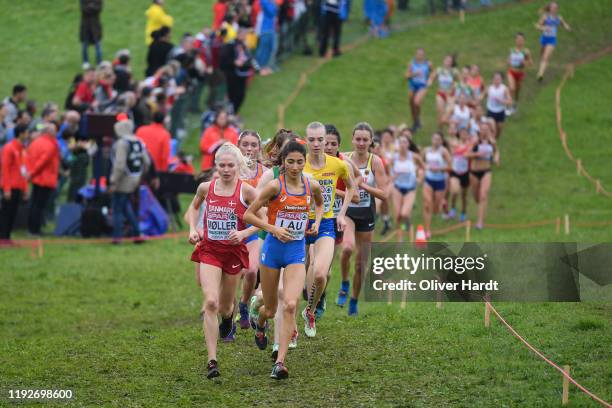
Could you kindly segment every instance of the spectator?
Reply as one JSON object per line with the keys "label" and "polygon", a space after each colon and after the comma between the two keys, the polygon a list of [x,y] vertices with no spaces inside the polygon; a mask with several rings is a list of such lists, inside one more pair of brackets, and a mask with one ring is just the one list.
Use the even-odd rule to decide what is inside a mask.
{"label": "spectator", "polygon": [[102,62],[102,52],[100,43],[102,39],[102,27],[100,19],[100,14],[103,7],[102,0],[80,0],[81,15],[80,32],[80,40],[82,44],[82,53],[83,67],[84,69],[90,66],[89,61],[88,49],[89,45],[95,45],[97,65]]}
{"label": "spectator", "polygon": [[163,112],[157,112],[153,114],[153,123],[149,125],[143,126],[137,129],[136,135],[144,144],[153,162],[157,171],[165,172],[168,171],[168,165],[170,154],[170,134],[166,129],[164,125],[165,116]]}
{"label": "spectator", "polygon": [[247,81],[249,77],[253,75],[256,65],[247,48],[245,42],[247,31],[246,29],[240,28],[236,39],[223,46],[220,52],[220,66],[225,75],[229,100],[232,105],[234,114],[238,114],[245,97]]}
{"label": "spectator", "polygon": [[15,138],[4,146],[0,161],[2,166],[0,174],[2,177],[2,204],[0,208],[0,246],[3,240],[9,240],[19,206],[19,202],[26,199],[27,193],[27,171],[25,165],[25,145],[29,136],[29,133],[27,125],[20,124],[15,127]]}
{"label": "spectator", "polygon": [[129,91],[133,89],[132,82],[132,78],[131,69],[129,65],[130,61],[130,55],[128,50],[123,50],[118,56],[114,65],[113,70],[116,78],[114,84],[114,88],[117,92],[119,94]]}
{"label": "spectator", "polygon": [[236,145],[238,140],[238,132],[233,127],[229,126],[228,117],[228,113],[222,109],[217,112],[214,124],[209,127],[203,132],[200,143],[200,151],[202,155],[201,170],[205,171],[213,168],[214,156],[216,149],[224,143],[229,142]]}
{"label": "spectator", "polygon": [[323,57],[327,54],[328,42],[331,36],[333,36],[333,56],[340,56],[340,48],[341,30],[343,21],[347,16],[347,0],[323,0],[321,6],[321,13],[322,27],[319,51],[319,55]]}
{"label": "spectator", "polygon": [[152,110],[149,99],[151,95],[152,88],[145,86],[140,90],[140,96],[137,101],[136,105],[133,110],[134,118],[135,125],[137,128],[141,126],[150,124],[152,120]]}
{"label": "spectator", "polygon": [[258,64],[261,68],[261,74],[266,75],[272,73],[271,65],[274,50],[276,47],[276,27],[278,11],[278,8],[275,0],[260,0],[261,12],[261,23],[259,33],[259,40],[255,58],[256,58]]}
{"label": "spectator", "polygon": [[191,93],[191,99],[189,109],[191,113],[201,114],[200,103],[201,95],[208,80],[213,72],[212,64],[211,45],[210,39],[212,34],[209,28],[205,28],[195,36],[194,43],[195,54],[194,65],[194,77],[196,81],[194,88]]}
{"label": "spectator", "polygon": [[145,31],[145,42],[148,47],[152,43],[154,39],[152,36],[153,33],[158,30],[165,26],[165,27],[172,28],[173,24],[173,18],[165,12],[163,8],[164,0],[153,0],[153,4],[146,10],[145,14],[147,18],[146,26]]}
{"label": "spectator", "polygon": [[172,171],[173,173],[194,175],[194,170],[192,163],[192,156],[186,155],[184,151],[179,151],[177,155],[177,164],[173,167]]}
{"label": "spectator", "polygon": [[72,99],[72,106],[80,112],[84,112],[95,106],[95,101],[94,92],[96,88],[96,73],[94,68],[87,68],[84,73],[82,81],[78,85],[75,91],[74,96]]}
{"label": "spectator", "polygon": [[25,110],[20,110],[15,121],[15,127],[8,129],[6,135],[6,142],[9,142],[15,138],[15,133],[17,125],[24,125],[29,128],[31,121],[32,123],[32,118],[29,113]]}
{"label": "spectator", "polygon": [[104,67],[100,66],[97,73],[97,85],[94,93],[94,97],[96,104],[96,110],[99,112],[114,112],[117,99],[117,93],[113,88],[115,81],[115,75],[110,67]]}
{"label": "spectator", "polygon": [[6,97],[3,102],[7,109],[5,116],[3,120],[7,128],[8,127],[12,127],[19,111],[19,104],[25,101],[27,97],[27,89],[24,85],[20,84],[16,84],[13,88],[12,95],[11,97]]}
{"label": "spectator", "polygon": [[88,172],[88,168],[90,160],[90,156],[92,153],[90,143],[86,140],[78,139],[74,148],[72,151],[72,160],[70,161],[68,194],[67,198],[68,202],[73,202],[77,201],[78,191],[87,184]]}
{"label": "spectator", "polygon": [[228,11],[227,0],[217,0],[213,6],[213,20],[212,29],[216,31],[220,29],[221,26]]}
{"label": "spectator", "polygon": [[8,108],[6,104],[0,104],[0,147],[4,145],[8,140],[8,133],[9,129],[6,125],[4,120],[8,114]]}
{"label": "spectator", "polygon": [[57,186],[60,160],[60,153],[58,143],[56,137],[56,124],[49,122],[42,124],[41,134],[32,141],[27,150],[27,159],[29,178],[32,184],[32,190],[28,221],[28,227],[30,234],[37,236],[41,234],[41,226],[43,222],[43,218],[44,210],[51,195]]}
{"label": "spectator", "polygon": [[169,55],[173,48],[171,41],[170,43],[171,32],[170,27],[165,26],[152,33],[153,38],[153,42],[150,44],[147,55],[147,67],[145,72],[145,76],[149,77],[155,74],[159,68],[163,67],[167,63]]}
{"label": "spectator", "polygon": [[119,114],[118,121],[113,127],[118,138],[112,146],[112,158],[113,166],[110,181],[110,191],[112,195],[113,235],[113,244],[119,244],[123,235],[124,217],[127,217],[132,229],[131,233],[134,238],[134,243],[140,243],[144,242],[140,235],[139,223],[135,211],[130,202],[130,196],[139,189],[142,177],[147,171],[150,166],[150,160],[141,141],[133,135],[133,122],[124,114]]}

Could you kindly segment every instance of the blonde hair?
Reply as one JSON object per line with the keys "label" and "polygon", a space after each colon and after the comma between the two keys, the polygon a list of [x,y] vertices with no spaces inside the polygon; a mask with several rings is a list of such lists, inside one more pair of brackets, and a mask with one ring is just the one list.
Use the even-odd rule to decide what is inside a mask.
{"label": "blonde hair", "polygon": [[226,142],[218,148],[215,154],[215,162],[217,162],[222,155],[227,154],[234,156],[239,170],[239,177],[241,177],[249,172],[249,168],[247,159],[243,156],[239,148],[235,145],[229,142]]}

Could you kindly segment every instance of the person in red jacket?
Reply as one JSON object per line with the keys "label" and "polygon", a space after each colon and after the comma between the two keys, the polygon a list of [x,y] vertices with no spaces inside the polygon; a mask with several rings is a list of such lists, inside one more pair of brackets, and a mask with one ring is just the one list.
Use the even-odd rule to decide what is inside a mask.
{"label": "person in red jacket", "polygon": [[45,123],[40,136],[36,137],[31,143],[27,150],[27,155],[28,177],[32,184],[32,190],[28,221],[28,228],[31,235],[40,235],[43,218],[44,209],[52,192],[57,188],[60,159],[60,151],[56,136],[57,131],[55,123]]}
{"label": "person in red jacket", "polygon": [[15,126],[15,138],[4,146],[1,157],[1,171],[0,171],[2,191],[2,204],[0,208],[0,246],[4,243],[9,242],[11,233],[17,213],[20,201],[27,198],[27,172],[25,164],[25,150],[24,146],[29,136],[28,126],[23,124]]}
{"label": "person in red jacket", "polygon": [[159,111],[153,114],[153,123],[149,125],[139,127],[136,132],[136,137],[142,141],[150,155],[155,167],[156,171],[167,172],[168,168],[171,148],[170,144],[171,140],[171,136],[164,126],[165,115],[163,112]]}
{"label": "person in red jacket", "polygon": [[237,146],[238,134],[237,130],[229,125],[228,120],[228,113],[224,110],[219,110],[216,115],[215,122],[203,132],[200,142],[200,151],[202,155],[201,170],[204,171],[211,169],[213,167],[215,150],[227,141]]}

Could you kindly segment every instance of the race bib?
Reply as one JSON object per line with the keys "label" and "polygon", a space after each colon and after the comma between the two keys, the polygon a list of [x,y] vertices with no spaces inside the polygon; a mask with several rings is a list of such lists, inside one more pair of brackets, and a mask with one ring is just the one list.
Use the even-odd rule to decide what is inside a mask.
{"label": "race bib", "polygon": [[544,36],[549,37],[556,37],[557,33],[557,26],[555,25],[545,25],[544,30]]}
{"label": "race bib", "polygon": [[343,204],[343,199],[338,197],[336,199],[335,197],[334,203],[332,209],[334,217],[335,218],[337,217],[340,212],[341,209]]}
{"label": "race bib", "polygon": [[238,220],[235,214],[229,213],[209,212],[206,219],[207,225],[208,239],[217,241],[222,240],[230,240],[229,235],[231,231],[236,231],[238,226]]}
{"label": "race bib", "polygon": [[468,160],[464,157],[455,156],[454,158],[453,156],[453,170],[458,174],[463,174],[467,172],[468,170]]}
{"label": "race bib", "polygon": [[325,186],[321,185],[321,190],[323,198],[323,212],[326,213],[328,212],[332,204],[333,188],[332,186]]}
{"label": "race bib", "polygon": [[369,193],[362,189],[360,189],[359,192],[359,202],[358,207],[369,207],[371,203],[371,197]]}
{"label": "race bib", "polygon": [[300,240],[304,239],[308,221],[308,215],[303,212],[290,212],[280,211],[277,212],[275,226],[285,228],[289,231],[293,240]]}

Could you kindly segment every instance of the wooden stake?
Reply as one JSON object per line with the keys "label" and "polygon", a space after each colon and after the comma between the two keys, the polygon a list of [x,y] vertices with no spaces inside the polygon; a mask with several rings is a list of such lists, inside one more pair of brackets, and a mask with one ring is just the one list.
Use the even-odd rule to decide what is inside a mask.
{"label": "wooden stake", "polygon": [[582,166],[581,159],[577,159],[576,162],[577,169],[577,173],[578,175],[582,175]]}
{"label": "wooden stake", "polygon": [[398,242],[404,242],[404,232],[401,227],[398,227],[397,232],[398,238]]}
{"label": "wooden stake", "polygon": [[465,233],[465,240],[466,242],[470,242],[471,240],[471,220],[467,220],[465,226],[466,226]]}
{"label": "wooden stake", "polygon": [[[436,307],[437,309],[441,309],[443,307],[442,302],[442,293],[438,288],[437,293],[437,298]],[[437,281],[440,281],[440,278],[438,277]]]}
{"label": "wooden stake", "polygon": [[42,239],[39,238],[37,241],[38,249],[38,255],[41,259],[44,255],[44,251]]}
{"label": "wooden stake", "polygon": [[[569,401],[569,381],[568,377],[564,376],[563,377],[563,382],[562,401],[562,405],[567,405]],[[570,374],[570,366],[565,364],[564,368],[564,372],[568,375]]]}
{"label": "wooden stake", "polygon": [[414,232],[414,227],[411,223],[409,230],[409,240],[412,244],[414,241],[414,237],[415,239]]}
{"label": "wooden stake", "polygon": [[601,193],[602,189],[600,180],[598,180],[600,179],[596,180],[596,192],[597,194]]}
{"label": "wooden stake", "polygon": [[568,214],[565,214],[564,218],[565,234],[565,235],[569,235],[570,233],[570,219]]}
{"label": "wooden stake", "polygon": [[407,292],[405,289],[403,292],[402,290],[402,298],[400,306],[402,310],[406,308]]}
{"label": "wooden stake", "polygon": [[557,217],[556,222],[556,233],[557,235],[560,234],[561,218],[559,217]]}
{"label": "wooden stake", "polygon": [[490,313],[491,311],[490,304],[487,299],[485,302],[485,308],[484,323],[485,327],[489,328],[490,326]]}
{"label": "wooden stake", "polygon": [[389,290],[388,291],[388,295],[387,304],[390,305],[392,304],[393,300],[393,291]]}

